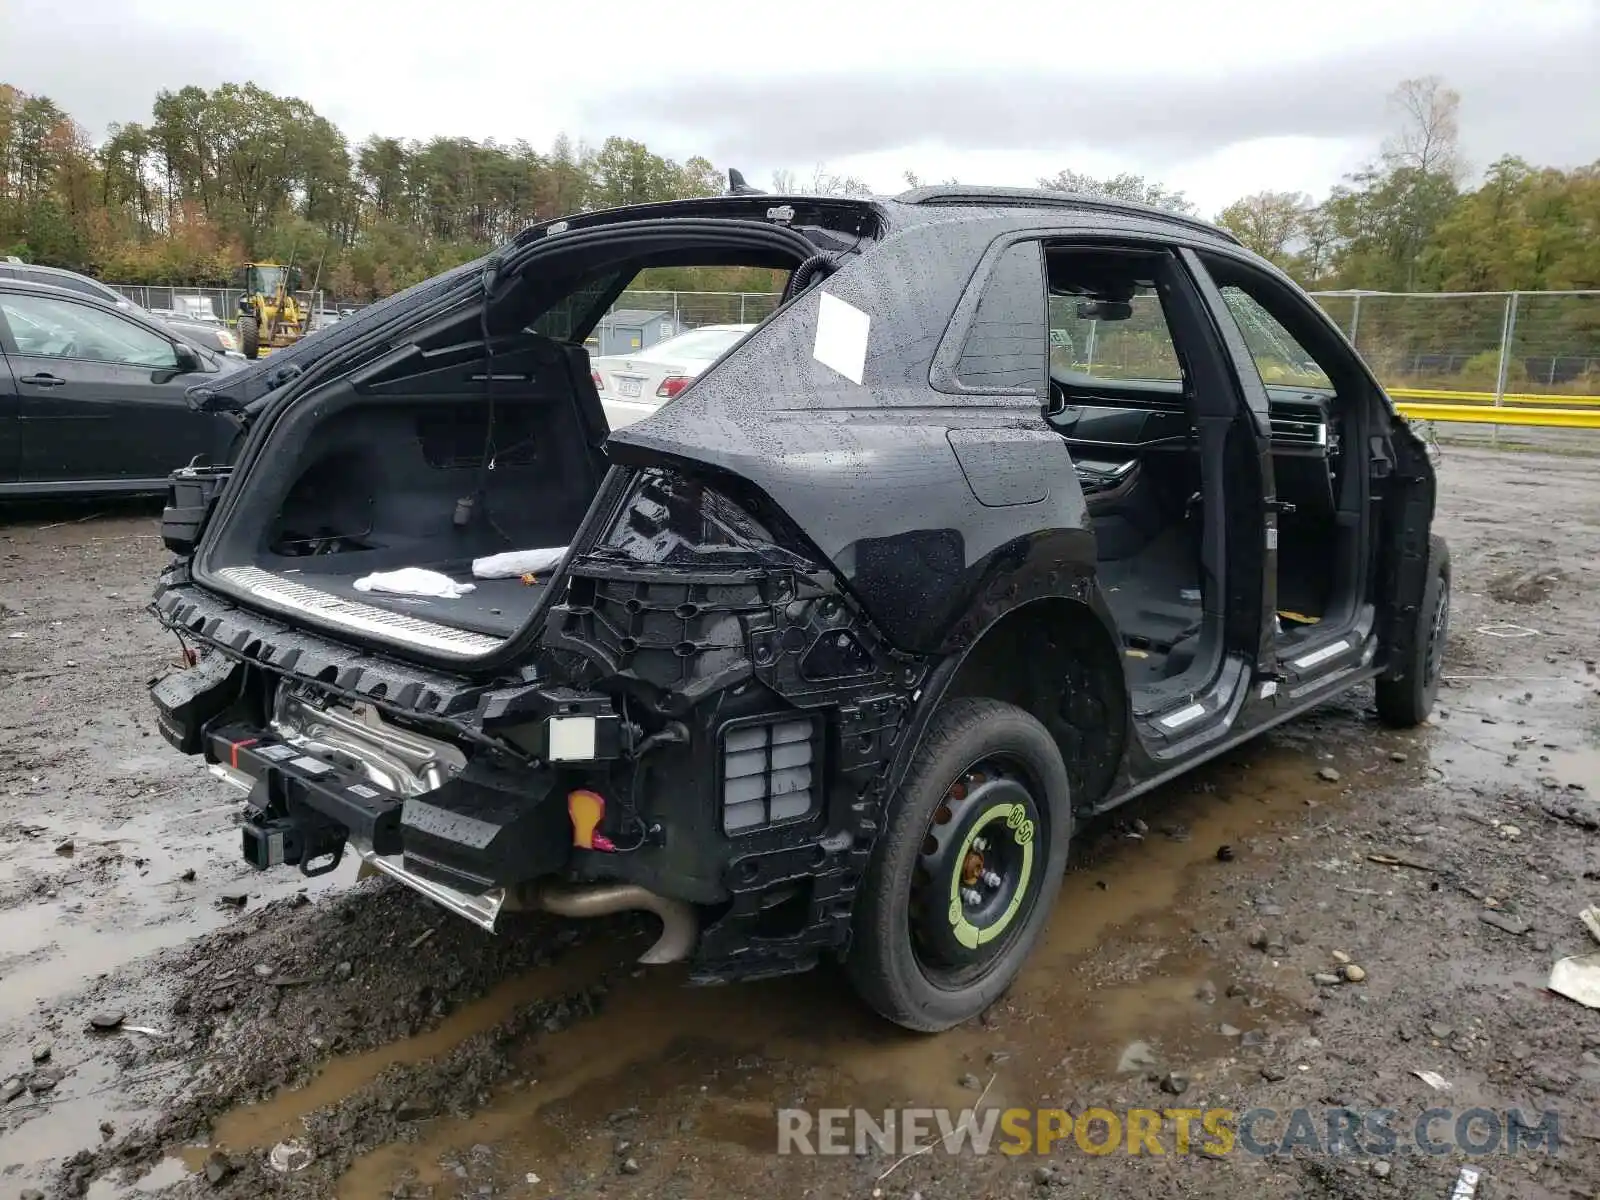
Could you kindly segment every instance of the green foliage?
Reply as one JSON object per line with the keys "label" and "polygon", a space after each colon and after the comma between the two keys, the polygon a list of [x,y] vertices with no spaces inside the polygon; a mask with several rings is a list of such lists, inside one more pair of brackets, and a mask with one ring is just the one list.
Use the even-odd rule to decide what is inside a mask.
{"label": "green foliage", "polygon": [[1102,179],[1071,170],[1061,170],[1056,176],[1038,179],[1038,187],[1054,191],[1104,197],[1144,204],[1184,214],[1192,214],[1197,210],[1181,190],[1170,189],[1162,184],[1131,173],[1125,173]]}
{"label": "green foliage", "polygon": [[[424,142],[377,134],[354,146],[307,102],[246,83],[160,92],[147,122],[113,125],[97,147],[53,101],[0,84],[0,252],[131,283],[217,285],[247,258],[291,259],[341,301],[382,296],[488,251],[533,222],[594,208],[720,194],[724,176],[703,156],[676,163],[635,140],[611,136],[595,150],[559,137],[549,149],[441,136]],[[1600,163],[1563,172],[1504,157],[1490,167],[1480,186],[1464,189],[1455,138],[1459,96],[1432,77],[1405,81],[1390,98],[1395,130],[1375,162],[1347,178],[1318,206],[1299,193],[1263,192],[1240,199],[1217,216],[1247,244],[1309,285],[1327,288],[1480,290],[1600,288]],[[1194,212],[1184,193],[1132,173],[1102,179],[1065,169],[1040,185]],[[640,288],[764,292],[779,286],[772,271],[685,268],[651,272]],[[807,184],[787,170],[774,174],[773,191],[864,196],[869,184],[818,164]],[[1416,338],[1373,311],[1362,334],[1400,354],[1418,352]],[[1600,307],[1550,322],[1552,346],[1570,333],[1600,334]],[[1458,318],[1463,337],[1498,319],[1487,310]]]}

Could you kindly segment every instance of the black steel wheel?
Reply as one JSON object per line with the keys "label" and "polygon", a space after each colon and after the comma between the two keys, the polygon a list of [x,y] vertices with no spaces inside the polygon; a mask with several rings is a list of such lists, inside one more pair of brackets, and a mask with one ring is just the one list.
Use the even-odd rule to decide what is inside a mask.
{"label": "black steel wheel", "polygon": [[1018,707],[987,699],[965,698],[945,703],[934,716],[894,799],[856,905],[853,943],[845,966],[857,991],[879,1014],[908,1028],[928,1032],[943,1030],[979,1014],[1011,985],[1043,927],[1059,888],[1070,837],[1071,813],[1067,773],[1054,739],[1036,719]]}

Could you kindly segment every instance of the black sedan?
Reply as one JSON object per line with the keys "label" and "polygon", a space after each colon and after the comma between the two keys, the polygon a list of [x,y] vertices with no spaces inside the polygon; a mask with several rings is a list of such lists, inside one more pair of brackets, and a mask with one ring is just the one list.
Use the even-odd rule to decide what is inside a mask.
{"label": "black sedan", "polygon": [[240,369],[245,363],[197,346],[155,322],[77,292],[13,280],[0,280],[0,497],[165,492],[170,471],[189,462],[227,462],[238,428],[229,417],[199,413],[186,402],[186,389],[207,379]]}

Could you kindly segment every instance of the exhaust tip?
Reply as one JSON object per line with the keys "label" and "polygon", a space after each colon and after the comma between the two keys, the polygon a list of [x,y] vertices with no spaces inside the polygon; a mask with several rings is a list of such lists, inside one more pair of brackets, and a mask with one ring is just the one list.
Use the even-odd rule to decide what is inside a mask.
{"label": "exhaust tip", "polygon": [[610,915],[626,911],[649,911],[660,919],[663,926],[656,942],[636,960],[645,965],[661,965],[685,960],[692,951],[698,934],[698,920],[691,906],[685,902],[661,896],[636,884],[604,883],[584,885],[546,884],[536,892],[535,907],[563,917],[586,919]]}

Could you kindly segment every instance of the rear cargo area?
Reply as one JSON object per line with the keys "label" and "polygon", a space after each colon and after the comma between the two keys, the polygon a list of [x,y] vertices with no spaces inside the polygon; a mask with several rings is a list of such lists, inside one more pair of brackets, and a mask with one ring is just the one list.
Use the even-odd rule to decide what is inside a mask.
{"label": "rear cargo area", "polygon": [[[204,556],[203,573],[214,583],[250,601],[374,633],[387,626],[402,633],[422,622],[478,635],[459,644],[479,652],[516,631],[539,605],[549,574],[497,579],[473,577],[473,560],[506,552],[562,547],[569,543],[603,478],[604,419],[583,349],[526,334],[493,355],[491,388],[480,343],[409,354],[400,360],[338,382],[296,404],[278,421],[225,530]],[[356,588],[367,577],[409,568],[431,571],[472,589],[456,597],[404,595]]]}

